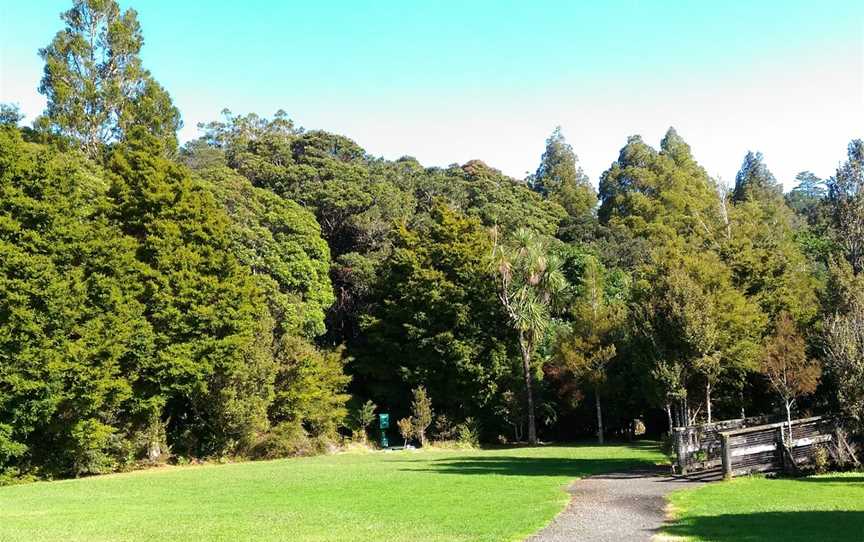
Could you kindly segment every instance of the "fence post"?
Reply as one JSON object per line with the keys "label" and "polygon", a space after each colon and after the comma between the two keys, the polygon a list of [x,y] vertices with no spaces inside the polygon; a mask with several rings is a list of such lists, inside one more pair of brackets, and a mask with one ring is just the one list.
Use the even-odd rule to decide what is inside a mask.
{"label": "fence post", "polygon": [[778,456],[780,469],[785,472],[786,471],[785,450],[785,443],[784,428],[781,423],[777,428],[775,440],[776,440],[776,444],[777,456]]}
{"label": "fence post", "polygon": [[674,433],[676,452],[680,474],[685,475],[687,474],[688,467],[687,462],[687,451],[684,436],[685,429],[681,428],[675,428]]}
{"label": "fence post", "polygon": [[723,477],[726,481],[732,478],[732,461],[730,441],[730,436],[721,432],[721,444]]}

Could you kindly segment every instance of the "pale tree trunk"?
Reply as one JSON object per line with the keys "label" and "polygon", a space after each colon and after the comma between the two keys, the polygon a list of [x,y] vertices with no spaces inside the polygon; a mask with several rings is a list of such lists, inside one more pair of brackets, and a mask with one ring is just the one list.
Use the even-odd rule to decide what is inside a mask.
{"label": "pale tree trunk", "polygon": [[524,382],[526,390],[527,402],[528,436],[529,443],[533,445],[537,444],[534,404],[532,385],[532,379],[530,367],[530,351],[525,339],[524,332],[520,332],[520,343],[522,354]]}
{"label": "pale tree trunk", "polygon": [[597,431],[598,443],[603,444],[604,442],[604,434],[602,412],[600,396],[599,392],[599,388],[595,388],[595,399],[596,407],[597,423],[598,427]]}
{"label": "pale tree trunk", "polygon": [[712,414],[711,391],[711,382],[709,378],[706,383],[706,403],[707,423],[712,423]]}
{"label": "pale tree trunk", "polygon": [[785,404],[787,416],[788,430],[788,446],[791,453],[792,445],[792,425],[791,412],[791,408],[792,400],[786,400]]}
{"label": "pale tree trunk", "polygon": [[671,405],[667,402],[665,406],[666,411],[668,420],[669,429],[669,433],[671,436],[674,426],[673,418],[672,416]]}

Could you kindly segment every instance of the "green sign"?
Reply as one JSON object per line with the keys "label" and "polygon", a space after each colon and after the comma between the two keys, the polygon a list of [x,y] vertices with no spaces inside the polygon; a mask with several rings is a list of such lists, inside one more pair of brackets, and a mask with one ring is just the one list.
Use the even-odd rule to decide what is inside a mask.
{"label": "green sign", "polygon": [[388,429],[389,427],[389,414],[387,413],[383,413],[379,414],[379,423],[380,429]]}

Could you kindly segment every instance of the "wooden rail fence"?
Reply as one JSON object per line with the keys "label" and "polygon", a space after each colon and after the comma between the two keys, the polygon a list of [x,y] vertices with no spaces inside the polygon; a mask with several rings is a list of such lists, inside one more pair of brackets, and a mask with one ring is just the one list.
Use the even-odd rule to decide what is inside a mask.
{"label": "wooden rail fence", "polygon": [[676,466],[676,471],[683,474],[720,469],[722,462],[721,440],[720,432],[751,427],[768,423],[771,420],[767,417],[752,417],[720,421],[709,424],[703,424],[677,428],[673,429],[674,446],[677,459]]}
{"label": "wooden rail fence", "polygon": [[683,474],[701,473],[714,471],[721,472],[725,478],[759,472],[793,471],[813,464],[817,448],[825,446],[829,456],[836,461],[844,461],[848,458],[857,463],[854,451],[847,442],[840,424],[833,418],[817,416],[792,421],[791,434],[788,422],[765,423],[765,418],[740,419],[675,429],[674,433],[677,471]]}
{"label": "wooden rail fence", "polygon": [[781,422],[720,432],[723,473],[725,478],[759,472],[774,472],[784,470],[795,470],[799,467],[813,464],[816,447],[829,443],[834,439],[837,427],[833,419],[818,417],[792,420],[790,439],[788,422]]}

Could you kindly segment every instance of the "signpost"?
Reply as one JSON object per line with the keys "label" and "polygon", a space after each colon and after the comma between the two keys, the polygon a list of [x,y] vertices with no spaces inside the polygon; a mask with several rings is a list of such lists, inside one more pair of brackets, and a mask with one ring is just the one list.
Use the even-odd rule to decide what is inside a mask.
{"label": "signpost", "polygon": [[387,436],[387,430],[389,427],[389,413],[380,413],[379,416],[380,440],[380,444],[382,448],[389,448],[389,442]]}

